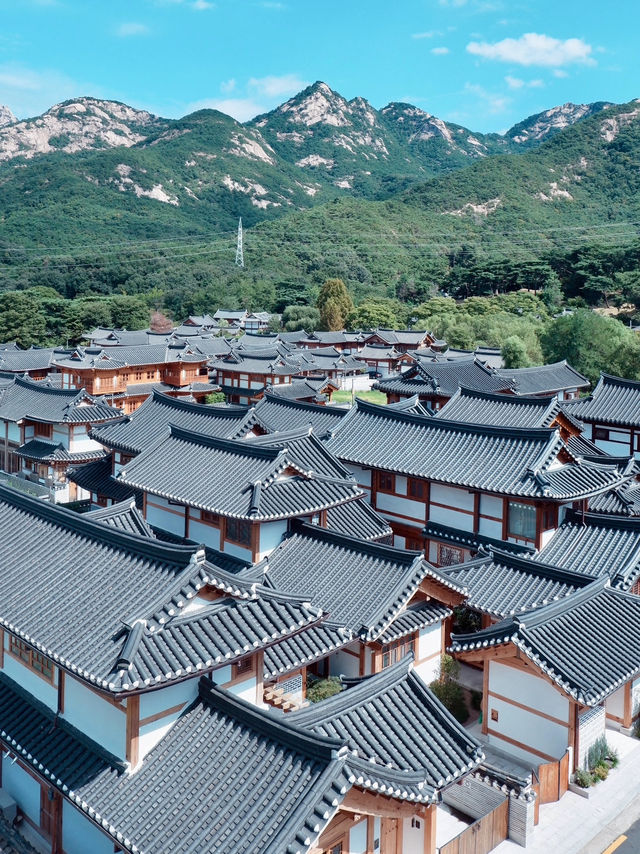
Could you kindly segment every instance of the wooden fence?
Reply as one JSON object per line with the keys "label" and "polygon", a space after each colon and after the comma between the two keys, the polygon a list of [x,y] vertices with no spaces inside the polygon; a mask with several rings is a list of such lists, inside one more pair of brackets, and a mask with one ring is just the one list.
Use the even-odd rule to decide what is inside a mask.
{"label": "wooden fence", "polygon": [[565,794],[568,788],[569,772],[569,752],[567,751],[561,759],[553,762],[540,765],[538,769],[538,774],[540,782],[540,787],[539,802],[543,804],[556,802]]}
{"label": "wooden fence", "polygon": [[506,799],[492,811],[472,824],[456,837],[438,849],[441,854],[487,854],[502,841],[508,837],[509,799]]}

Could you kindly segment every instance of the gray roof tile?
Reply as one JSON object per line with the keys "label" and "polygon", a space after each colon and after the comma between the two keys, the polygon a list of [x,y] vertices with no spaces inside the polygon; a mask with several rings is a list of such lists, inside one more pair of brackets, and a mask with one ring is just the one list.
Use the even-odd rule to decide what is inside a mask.
{"label": "gray roof tile", "polygon": [[500,376],[513,382],[516,394],[526,395],[553,394],[566,389],[587,389],[590,384],[589,380],[573,368],[565,360],[557,363],[526,368],[501,368],[496,371]]}
{"label": "gray roof tile", "polygon": [[631,427],[640,427],[640,382],[628,380],[603,373],[591,395],[570,405],[570,411],[577,417],[589,422],[612,424]]}

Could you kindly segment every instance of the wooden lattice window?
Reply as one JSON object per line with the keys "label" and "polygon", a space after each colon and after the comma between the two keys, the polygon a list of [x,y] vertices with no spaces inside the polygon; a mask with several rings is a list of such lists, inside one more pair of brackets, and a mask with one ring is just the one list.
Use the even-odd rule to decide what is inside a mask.
{"label": "wooden lattice window", "polygon": [[21,661],[27,666],[43,678],[53,684],[54,669],[52,661],[48,658],[20,639],[10,636],[9,641],[9,653]]}

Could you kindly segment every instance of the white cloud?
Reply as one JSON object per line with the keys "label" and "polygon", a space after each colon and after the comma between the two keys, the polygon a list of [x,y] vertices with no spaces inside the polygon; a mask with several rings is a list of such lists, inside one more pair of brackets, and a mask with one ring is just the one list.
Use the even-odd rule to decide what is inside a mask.
{"label": "white cloud", "polygon": [[535,79],[527,81],[507,75],[504,79],[510,89],[514,89],[515,90],[523,88],[542,88],[544,85],[544,81],[540,79]]}
{"label": "white cloud", "polygon": [[124,22],[117,27],[116,31],[116,35],[120,37],[128,37],[148,34],[149,30],[148,26],[144,24],[136,22]]}
{"label": "white cloud", "polygon": [[206,0],[196,0],[191,4],[193,9],[200,11],[206,10],[214,7],[215,4],[211,3]]}
{"label": "white cloud", "polygon": [[303,80],[295,74],[285,74],[287,75],[277,76],[270,75],[263,78],[251,78],[248,82],[249,89],[258,94],[269,98],[287,96],[294,94],[307,87],[310,83]]}
{"label": "white cloud", "polygon": [[489,92],[481,86],[476,84],[466,83],[464,87],[465,92],[469,93],[484,103],[485,107],[491,114],[495,114],[503,112],[511,105],[511,98],[501,93],[497,93]]}
{"label": "white cloud", "polygon": [[449,48],[443,46],[441,47],[434,47],[430,52],[434,55],[445,55],[449,53]]}
{"label": "white cloud", "polygon": [[552,73],[557,78],[567,78],[569,75],[567,71],[560,69],[554,69]]}
{"label": "white cloud", "polygon": [[229,98],[227,99],[205,99],[192,103],[187,106],[187,112],[192,112],[203,109],[214,109],[233,117],[240,122],[244,122],[264,112],[266,109],[264,105],[250,98]]}
{"label": "white cloud", "polygon": [[460,7],[466,5],[467,0],[439,0],[439,4],[442,6],[453,7]]}
{"label": "white cloud", "polygon": [[469,53],[488,59],[528,66],[535,65],[549,67],[566,65],[576,63],[593,65],[596,61],[591,57],[592,47],[581,39],[575,38],[560,40],[543,34],[527,33],[517,39],[507,38],[493,44],[485,42],[471,42],[466,46]]}
{"label": "white cloud", "polygon": [[430,39],[436,36],[441,36],[443,32],[435,30],[431,30],[433,31],[429,31],[413,33],[411,36],[412,39],[420,40],[421,39]]}
{"label": "white cloud", "polygon": [[231,78],[230,80],[224,81],[220,84],[220,90],[225,94],[229,94],[235,90],[237,84],[235,78]]}
{"label": "white cloud", "polygon": [[20,118],[38,115],[56,103],[76,97],[82,92],[99,97],[103,94],[94,84],[79,82],[53,69],[41,69],[37,70],[13,63],[0,64],[0,104],[5,104]]}

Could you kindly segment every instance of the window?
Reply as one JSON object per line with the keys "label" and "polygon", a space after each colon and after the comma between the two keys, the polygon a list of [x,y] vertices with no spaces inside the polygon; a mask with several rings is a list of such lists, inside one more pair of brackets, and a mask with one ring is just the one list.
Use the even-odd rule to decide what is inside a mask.
{"label": "window", "polygon": [[499,715],[497,710],[492,708],[491,713],[491,720],[497,722],[499,719]]}
{"label": "window", "polygon": [[50,424],[34,423],[34,435],[42,437],[51,438],[52,436],[52,425]]}
{"label": "window", "polygon": [[411,498],[424,499],[426,494],[426,484],[424,481],[414,478],[409,478],[407,488],[408,494]]}
{"label": "window", "polygon": [[413,828],[420,829],[421,827],[421,820],[415,817],[412,817],[411,822],[411,827]]}
{"label": "window", "polygon": [[601,427],[593,427],[593,439],[596,440],[609,441],[609,430]]}
{"label": "window", "polygon": [[201,519],[202,521],[215,526],[218,527],[220,522],[220,518],[218,514],[205,510],[201,510]]}
{"label": "window", "polygon": [[249,656],[242,659],[233,665],[232,679],[235,679],[253,672],[253,656]]}
{"label": "window", "polygon": [[437,561],[439,566],[451,566],[459,564],[464,561],[464,549],[440,543],[438,544]]}
{"label": "window", "polygon": [[395,475],[381,471],[378,475],[378,491],[382,492],[391,493],[395,493]]}
{"label": "window", "polygon": [[226,519],[226,532],[225,539],[232,541],[241,545],[251,546],[251,523],[246,520],[230,518]]}
{"label": "window", "polygon": [[34,649],[28,644],[10,635],[9,642],[9,651],[13,656],[22,661],[31,669],[48,681],[53,683],[53,677],[54,673],[52,661]]}
{"label": "window", "polygon": [[509,502],[508,509],[508,536],[535,540],[536,532],[536,509],[534,505],[525,504],[514,502]]}
{"label": "window", "polygon": [[155,377],[155,371],[151,370],[148,370],[146,373],[146,378],[149,379],[154,379]]}
{"label": "window", "polygon": [[549,507],[544,510],[543,515],[543,530],[547,531],[548,530],[557,528],[557,507]]}
{"label": "window", "polygon": [[142,371],[136,371],[134,375],[135,381],[140,381],[143,379],[143,375]]}
{"label": "window", "polygon": [[415,653],[415,635],[412,634],[388,644],[382,646],[382,666],[385,668],[399,661],[410,652]]}

